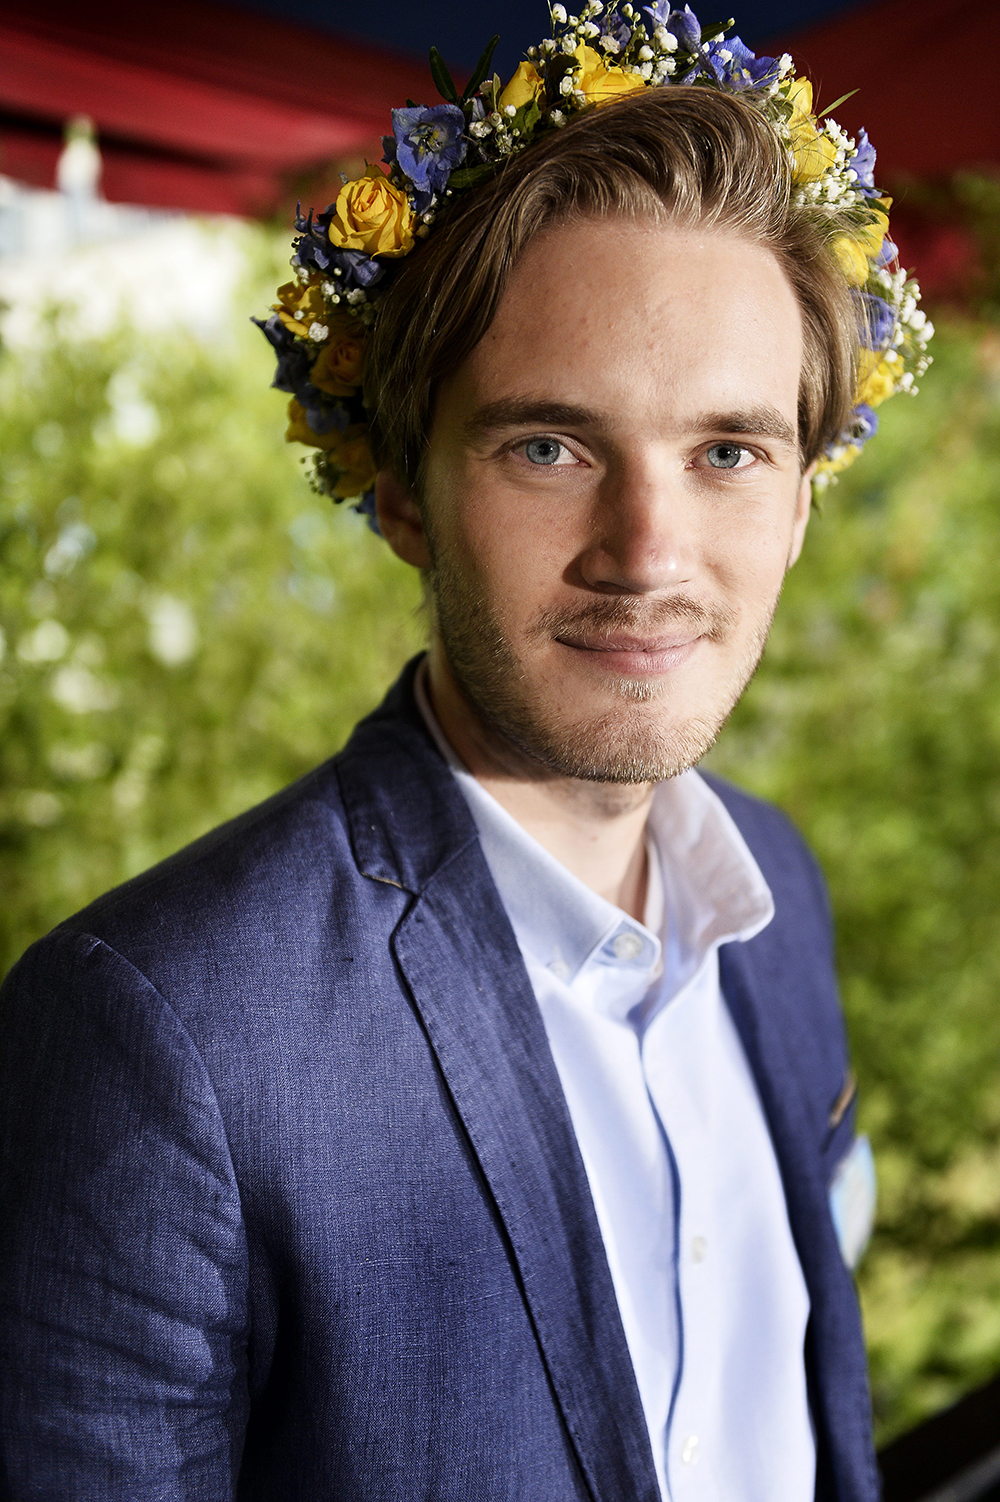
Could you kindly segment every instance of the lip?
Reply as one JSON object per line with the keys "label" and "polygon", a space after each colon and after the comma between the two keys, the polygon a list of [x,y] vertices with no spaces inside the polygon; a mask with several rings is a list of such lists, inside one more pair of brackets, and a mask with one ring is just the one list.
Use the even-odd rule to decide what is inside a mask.
{"label": "lip", "polygon": [[586,636],[579,638],[556,638],[560,645],[583,655],[601,669],[622,676],[660,676],[675,670],[687,661],[703,638],[701,634],[691,637],[674,635],[648,638],[619,634]]}

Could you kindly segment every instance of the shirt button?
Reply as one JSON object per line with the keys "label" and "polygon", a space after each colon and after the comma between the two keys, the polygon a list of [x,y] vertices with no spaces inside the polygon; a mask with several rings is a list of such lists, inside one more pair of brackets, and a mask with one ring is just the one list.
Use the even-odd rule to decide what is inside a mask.
{"label": "shirt button", "polygon": [[683,1464],[688,1465],[694,1465],[698,1460],[699,1440],[697,1435],[689,1435],[684,1439],[681,1451],[681,1459]]}
{"label": "shirt button", "polygon": [[707,1255],[707,1241],[703,1236],[697,1235],[692,1238],[691,1245],[691,1254],[692,1260],[696,1263],[700,1263],[704,1261]]}
{"label": "shirt button", "polygon": [[644,946],[642,938],[634,932],[624,932],[617,935],[613,942],[613,950],[616,957],[621,960],[628,961],[636,959],[641,953]]}

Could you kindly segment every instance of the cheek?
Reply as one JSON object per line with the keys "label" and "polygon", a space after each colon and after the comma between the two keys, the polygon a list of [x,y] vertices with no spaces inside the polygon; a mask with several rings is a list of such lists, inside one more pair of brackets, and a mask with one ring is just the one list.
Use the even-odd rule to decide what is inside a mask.
{"label": "cheek", "polygon": [[732,602],[739,605],[748,616],[756,617],[770,609],[780,589],[787,567],[792,538],[792,522],[791,507],[778,509],[772,506],[763,512],[741,508],[740,514],[726,518],[726,524],[712,529],[713,535],[708,543],[712,556],[712,571]]}

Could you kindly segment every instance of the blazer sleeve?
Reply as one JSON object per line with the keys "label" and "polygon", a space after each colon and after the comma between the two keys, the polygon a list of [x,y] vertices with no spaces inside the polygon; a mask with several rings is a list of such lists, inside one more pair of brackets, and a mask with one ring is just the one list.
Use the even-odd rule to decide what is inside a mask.
{"label": "blazer sleeve", "polygon": [[237,1188],[219,1110],[204,1063],[173,1010],[155,988],[120,955],[92,936],[61,930],[28,951],[0,991],[0,1451],[0,1495],[12,1502],[103,1502],[126,1497],[132,1502],[221,1502],[233,1494],[246,1418],[246,1247]]}

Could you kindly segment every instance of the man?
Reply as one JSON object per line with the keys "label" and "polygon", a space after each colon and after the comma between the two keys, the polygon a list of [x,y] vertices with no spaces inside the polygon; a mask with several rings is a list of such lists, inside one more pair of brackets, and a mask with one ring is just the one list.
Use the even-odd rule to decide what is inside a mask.
{"label": "man", "polygon": [[813,468],[850,409],[856,326],[838,263],[792,205],[787,157],[750,104],[704,88],[639,93],[554,131],[474,192],[399,270],[371,330],[365,398],[378,457],[377,518],[390,547],[427,576],[432,642],[338,756],[293,787],[95,904],[29,951],[5,986],[4,1496],[21,1499],[565,1499],[781,1502],[876,1498],[864,1353],[852,1283],[830,1214],[829,1191],[853,1147],[850,1086],[822,878],[783,816],[694,770],[757,665],[784,577],[804,542]]}

